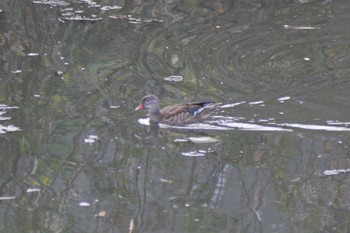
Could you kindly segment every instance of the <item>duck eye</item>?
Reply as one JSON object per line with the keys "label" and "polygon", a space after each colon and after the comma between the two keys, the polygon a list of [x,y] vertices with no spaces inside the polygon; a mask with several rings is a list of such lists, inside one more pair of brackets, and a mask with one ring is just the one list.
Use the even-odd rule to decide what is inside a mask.
{"label": "duck eye", "polygon": [[146,99],[145,102],[148,103],[150,102],[150,99]]}

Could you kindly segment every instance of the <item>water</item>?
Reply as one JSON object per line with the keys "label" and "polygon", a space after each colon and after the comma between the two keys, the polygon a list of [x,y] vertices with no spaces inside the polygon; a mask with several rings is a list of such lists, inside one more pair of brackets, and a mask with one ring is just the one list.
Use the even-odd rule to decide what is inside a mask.
{"label": "water", "polygon": [[[346,1],[186,1],[182,2],[82,1],[11,1],[0,2],[0,149],[1,171],[0,180],[0,232],[344,232],[348,232],[349,186],[349,93],[349,17],[350,4]],[[145,111],[133,112],[140,100],[147,92],[157,94],[164,105],[187,101],[210,100],[223,103],[212,117],[200,123],[184,127],[148,126]]]}

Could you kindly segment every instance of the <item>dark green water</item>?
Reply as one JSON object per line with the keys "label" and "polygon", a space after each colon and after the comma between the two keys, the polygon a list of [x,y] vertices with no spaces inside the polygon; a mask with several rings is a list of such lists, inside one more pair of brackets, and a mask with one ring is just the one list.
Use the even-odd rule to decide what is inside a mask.
{"label": "dark green water", "polygon": [[[3,0],[0,6],[0,232],[263,232],[347,232],[349,227],[350,187],[349,173],[350,117],[350,79],[349,75],[350,53],[350,4],[346,1],[279,1],[275,0],[191,1],[34,1]],[[157,94],[163,105],[196,100],[211,100],[222,103],[223,107],[202,124],[183,128],[155,128],[144,125],[146,112],[133,112],[142,96],[149,93]],[[171,80],[170,76],[178,76],[181,81]]]}

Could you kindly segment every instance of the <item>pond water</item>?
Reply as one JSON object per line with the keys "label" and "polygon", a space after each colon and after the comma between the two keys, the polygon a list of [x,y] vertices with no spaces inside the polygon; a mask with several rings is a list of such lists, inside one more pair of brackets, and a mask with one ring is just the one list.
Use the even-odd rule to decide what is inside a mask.
{"label": "pond water", "polygon": [[[0,162],[0,232],[270,232],[347,232],[350,227],[350,159],[350,65],[350,3],[346,0],[242,0],[188,1],[56,0],[5,0],[0,3]],[[199,100],[211,100],[222,104],[211,117],[200,123],[184,127],[148,126],[145,111],[133,112],[141,97],[152,92],[160,98],[162,106]]]}

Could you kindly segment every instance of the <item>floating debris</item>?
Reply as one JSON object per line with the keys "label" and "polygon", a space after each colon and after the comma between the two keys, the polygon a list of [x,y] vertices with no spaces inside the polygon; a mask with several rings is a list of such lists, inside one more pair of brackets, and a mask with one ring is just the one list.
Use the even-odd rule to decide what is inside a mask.
{"label": "floating debris", "polygon": [[27,193],[38,192],[40,192],[40,188],[28,188],[27,191]]}
{"label": "floating debris", "polygon": [[164,80],[174,82],[180,82],[184,81],[184,80],[183,76],[175,75],[172,76],[166,77],[165,76]]}
{"label": "floating debris", "polygon": [[91,204],[87,202],[81,202],[80,201],[79,206],[86,207],[91,206]]}
{"label": "floating debris", "polygon": [[181,154],[185,156],[192,157],[201,157],[206,155],[205,153],[201,153],[197,151],[193,151],[189,152],[182,152]]}
{"label": "floating debris", "polygon": [[133,217],[130,222],[129,229],[129,233],[134,233],[135,231],[135,221]]}
{"label": "floating debris", "polygon": [[39,53],[28,53],[27,56],[34,57],[35,56],[39,56]]}
{"label": "floating debris", "polygon": [[145,19],[144,22],[147,23],[153,23],[151,22],[159,23],[163,23],[164,21],[165,20],[153,19]]}
{"label": "floating debris", "polygon": [[102,20],[102,18],[101,17],[97,18],[91,17],[93,18],[85,17],[87,16],[74,15],[76,16],[68,17],[60,17],[59,19],[62,21],[66,20],[69,21],[89,21],[93,22]]}
{"label": "floating debris", "polygon": [[116,109],[121,107],[116,105],[115,105],[111,105],[110,108],[112,109]]}
{"label": "floating debris", "polygon": [[175,142],[189,142],[191,141],[187,138],[178,138],[173,141]]}
{"label": "floating debris", "polygon": [[13,70],[15,71],[10,71],[12,72],[10,73],[17,74],[22,72],[22,70]]}
{"label": "floating debris", "polygon": [[95,2],[91,0],[80,0],[80,1],[89,5],[89,7],[99,7],[102,5],[100,5]]}
{"label": "floating debris", "polygon": [[335,169],[331,170],[326,170],[322,173],[325,175],[338,175],[338,174],[350,172],[350,169]]}
{"label": "floating debris", "polygon": [[166,183],[172,183],[173,181],[165,179],[162,179],[161,177],[160,181]]}
{"label": "floating debris", "polygon": [[109,16],[109,18],[116,19],[120,19],[127,20],[128,19],[127,15],[111,15],[113,16]]}
{"label": "floating debris", "polygon": [[269,122],[269,120],[267,119],[259,119],[258,122]]}
{"label": "floating debris", "polygon": [[100,8],[101,10],[105,11],[112,10],[121,9],[122,7],[116,5],[114,6],[104,6]]}
{"label": "floating debris", "polygon": [[304,26],[288,25],[283,25],[283,28],[287,29],[300,30],[315,30],[320,29],[320,27]]}
{"label": "floating debris", "polygon": [[99,140],[99,137],[96,135],[88,135],[88,137],[84,139],[84,142],[90,145],[94,143]]}
{"label": "floating debris", "polygon": [[250,105],[253,105],[264,104],[264,101],[252,101],[254,102],[249,102]]}
{"label": "floating debris", "polygon": [[76,15],[72,12],[64,12],[66,13],[62,13],[61,16],[66,17],[70,17]]}
{"label": "floating debris", "polygon": [[68,8],[64,8],[59,11],[63,12],[68,11],[72,11],[75,9],[71,7]]}
{"label": "floating debris", "polygon": [[105,217],[107,213],[107,212],[103,210],[99,212],[97,216],[100,217]]}
{"label": "floating debris", "polygon": [[203,143],[212,143],[220,141],[218,139],[211,137],[207,136],[205,137],[195,137],[181,138],[175,139],[174,142],[191,142],[200,144]]}
{"label": "floating debris", "polygon": [[62,71],[57,71],[56,70],[55,75],[60,76],[64,74],[64,72]]}
{"label": "floating debris", "polygon": [[184,152],[181,153],[182,155],[190,157],[202,157],[209,153],[212,153],[213,151],[213,150],[209,148],[206,150],[200,150],[196,151]]}
{"label": "floating debris", "polygon": [[219,140],[215,138],[207,136],[205,137],[189,137],[189,140],[194,143],[211,143],[218,142]]}
{"label": "floating debris", "polygon": [[141,19],[133,18],[128,18],[128,23],[133,24],[142,24],[143,23]]}
{"label": "floating debris", "polygon": [[136,18],[131,15],[113,15],[108,17],[114,19],[119,19],[126,20],[129,22],[127,23],[134,24],[151,23],[155,22],[156,23],[162,23],[163,21],[164,20],[154,19],[148,19]]}
{"label": "floating debris", "polygon": [[279,101],[282,103],[285,101],[290,99],[292,97],[287,96],[285,97],[278,98],[278,102]]}

